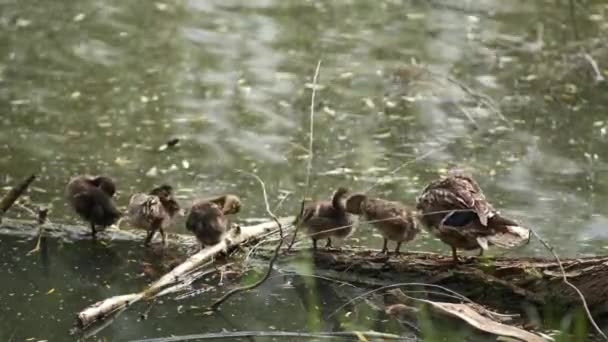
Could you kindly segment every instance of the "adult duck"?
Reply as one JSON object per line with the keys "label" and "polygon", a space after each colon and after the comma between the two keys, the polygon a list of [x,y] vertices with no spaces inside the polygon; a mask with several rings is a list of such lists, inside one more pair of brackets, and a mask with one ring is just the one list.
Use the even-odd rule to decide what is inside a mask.
{"label": "adult duck", "polygon": [[214,245],[220,242],[228,229],[228,221],[225,215],[235,214],[239,212],[241,207],[241,201],[236,195],[228,194],[214,198],[196,201],[191,208],[186,223],[186,229],[194,234],[201,244],[201,248]]}
{"label": "adult duck", "polygon": [[421,222],[437,237],[443,242],[451,246],[454,262],[458,261],[457,249],[471,250],[480,249],[480,256],[491,244],[503,248],[511,248],[521,245],[529,240],[530,230],[521,226],[513,220],[501,216],[486,199],[479,185],[469,176],[456,171],[451,171],[447,176],[432,182],[426,186],[417,200],[417,208],[421,214]]}
{"label": "adult duck", "polygon": [[361,193],[357,193],[349,196],[346,201],[346,208],[348,212],[358,215],[378,229],[384,238],[383,247],[381,253],[388,253],[388,240],[396,242],[395,254],[399,254],[402,243],[413,240],[420,230],[415,217],[417,212],[412,208],[408,207],[401,203],[396,201],[390,201],[379,198],[373,198]]}
{"label": "adult duck", "polygon": [[147,235],[144,241],[144,245],[148,245],[153,238],[156,232],[160,232],[163,246],[166,246],[166,237],[164,229],[171,225],[176,214],[180,211],[180,207],[173,194],[173,189],[170,185],[164,184],[151,190],[148,194],[142,193],[137,193],[131,196],[127,211],[127,213],[130,223],[137,228],[144,229],[148,231]]}
{"label": "adult duck", "polygon": [[81,218],[89,223],[91,228],[91,234],[94,238],[98,228],[104,229],[117,221],[121,214],[113,202],[112,198],[116,191],[116,187],[114,182],[111,178],[104,176],[98,176],[80,175],[71,179],[66,186],[65,191],[65,197],[68,204]]}
{"label": "adult duck", "polygon": [[305,228],[307,233],[311,238],[313,242],[313,249],[317,250],[317,240],[327,239],[326,247],[332,247],[332,238],[347,238],[352,232],[356,223],[355,216],[346,211],[345,198],[348,192],[346,188],[341,187],[334,192],[331,200],[325,200],[305,203],[301,213],[295,223]]}

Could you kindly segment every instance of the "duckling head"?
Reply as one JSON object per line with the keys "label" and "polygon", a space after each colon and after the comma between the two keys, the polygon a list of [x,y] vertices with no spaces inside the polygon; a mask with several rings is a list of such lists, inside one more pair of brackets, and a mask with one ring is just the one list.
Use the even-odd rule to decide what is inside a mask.
{"label": "duckling head", "polygon": [[224,196],[225,197],[224,201],[223,210],[224,214],[235,214],[239,212],[241,208],[241,203],[240,198],[235,195],[229,194]]}
{"label": "duckling head", "polygon": [[111,197],[115,194],[116,190],[116,186],[114,182],[111,178],[104,176],[96,176],[92,178],[90,182]]}
{"label": "duckling head", "polygon": [[344,210],[346,210],[345,205],[343,200],[345,195],[350,191],[347,188],[343,187],[339,187],[334,193],[332,197],[332,206],[337,209]]}
{"label": "duckling head", "polygon": [[163,184],[151,190],[149,194],[157,196],[160,200],[162,204],[169,213],[172,216],[180,211],[180,207],[178,202],[175,199],[173,195],[173,189],[171,185]]}

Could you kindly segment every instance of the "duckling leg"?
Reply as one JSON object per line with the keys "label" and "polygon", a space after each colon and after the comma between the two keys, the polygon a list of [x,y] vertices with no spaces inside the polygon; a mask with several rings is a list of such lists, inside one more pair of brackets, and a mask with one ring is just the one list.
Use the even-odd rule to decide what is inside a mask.
{"label": "duckling leg", "polygon": [[331,238],[327,238],[327,242],[325,246],[325,248],[330,248],[332,247],[332,243]]}
{"label": "duckling leg", "polygon": [[154,229],[150,229],[152,230],[149,230],[144,241],[144,245],[147,246],[151,243],[150,242],[155,234],[156,232],[156,230]]}
{"label": "duckling leg", "polygon": [[401,254],[400,253],[400,248],[402,244],[402,241],[398,241],[394,252],[397,255]]}
{"label": "duckling leg", "polygon": [[382,249],[379,254],[383,254],[388,253],[388,239],[384,238],[383,241],[383,245]]}
{"label": "duckling leg", "polygon": [[458,254],[457,256],[457,251],[456,247],[452,247],[452,253],[453,261],[456,263],[460,262],[459,261]]}
{"label": "duckling leg", "polygon": [[95,224],[91,222],[91,234],[94,239],[96,236],[96,231]]}
{"label": "duckling leg", "polygon": [[313,250],[315,250],[316,252],[317,248],[317,239],[312,239],[313,243]]}
{"label": "duckling leg", "polygon": [[484,249],[482,248],[480,248],[478,256],[479,257],[483,256],[484,252]]}
{"label": "duckling leg", "polygon": [[166,247],[167,246],[166,237],[165,233],[162,227],[160,228],[159,229],[161,235],[162,243],[163,247]]}

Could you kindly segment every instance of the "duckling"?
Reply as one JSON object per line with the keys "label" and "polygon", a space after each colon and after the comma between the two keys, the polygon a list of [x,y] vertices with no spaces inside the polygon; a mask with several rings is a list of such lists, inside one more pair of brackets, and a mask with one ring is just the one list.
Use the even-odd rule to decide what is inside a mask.
{"label": "duckling", "polygon": [[471,250],[480,248],[480,257],[490,244],[503,248],[511,248],[521,245],[529,240],[530,230],[520,226],[514,221],[500,215],[486,199],[480,187],[471,177],[452,170],[448,176],[434,181],[424,188],[421,194],[417,199],[417,207],[422,213],[421,221],[432,233],[445,243],[451,246],[454,263],[458,261],[457,249]]}
{"label": "duckling", "polygon": [[345,188],[341,187],[333,194],[331,202],[326,200],[314,202],[305,203],[301,213],[296,222],[303,226],[313,241],[313,249],[317,250],[317,240],[322,239],[327,239],[326,248],[332,247],[332,237],[345,238],[351,234],[356,223],[356,219],[354,215],[349,214],[346,210],[344,198],[349,191]]}
{"label": "duckling", "polygon": [[138,228],[147,230],[148,233],[144,241],[144,245],[148,246],[157,231],[160,231],[163,246],[167,245],[164,229],[172,225],[174,216],[179,212],[180,207],[173,195],[173,188],[169,185],[164,184],[151,190],[149,194],[137,193],[131,196],[127,211],[128,218],[132,225]]}
{"label": "duckling", "polygon": [[74,177],[70,180],[65,189],[65,196],[68,203],[82,219],[90,223],[93,238],[97,233],[96,226],[104,228],[113,224],[121,215],[120,211],[114,205],[112,198],[116,191],[115,183],[109,177],[101,176],[95,176],[82,175]]}
{"label": "duckling", "polygon": [[399,254],[402,243],[413,240],[420,230],[415,217],[415,211],[399,202],[386,200],[378,198],[370,198],[364,194],[358,193],[348,197],[346,201],[346,210],[351,213],[362,216],[380,231],[384,238],[383,247],[381,253],[388,253],[388,241],[390,240],[398,242],[395,249],[395,254]]}
{"label": "duckling", "polygon": [[239,213],[241,206],[240,200],[236,195],[228,194],[215,198],[197,201],[193,205],[186,220],[186,229],[194,233],[201,244],[201,248],[219,243],[228,229],[228,223],[226,215]]}

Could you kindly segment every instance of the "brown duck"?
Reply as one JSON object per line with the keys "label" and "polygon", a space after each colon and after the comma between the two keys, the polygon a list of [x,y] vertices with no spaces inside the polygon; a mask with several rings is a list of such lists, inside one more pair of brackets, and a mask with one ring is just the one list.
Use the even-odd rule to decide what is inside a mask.
{"label": "brown duck", "polygon": [[121,215],[120,211],[115,207],[112,198],[116,191],[115,183],[109,177],[81,175],[75,177],[70,180],[65,189],[65,196],[68,203],[82,219],[89,222],[92,230],[91,234],[95,236],[97,231],[97,227],[104,228],[113,224]]}
{"label": "brown duck", "polygon": [[486,199],[480,187],[471,177],[451,170],[449,176],[433,181],[428,185],[417,199],[417,207],[421,213],[421,221],[430,231],[442,241],[452,247],[453,260],[458,262],[457,249],[471,250],[480,248],[480,256],[491,244],[503,248],[512,248],[529,241],[530,230],[520,226],[514,221],[500,215]]}
{"label": "brown duck", "polygon": [[348,197],[346,201],[346,208],[348,212],[361,216],[368,221],[379,230],[384,239],[382,253],[388,253],[388,240],[397,242],[395,250],[395,254],[399,254],[402,243],[413,240],[420,230],[415,217],[415,211],[399,202],[386,200],[378,198],[371,198],[363,194],[358,193]]}
{"label": "brown duck", "polygon": [[193,205],[186,220],[186,229],[192,232],[197,238],[201,244],[202,248],[219,243],[228,229],[228,222],[225,215],[239,213],[241,206],[240,199],[234,195],[228,194],[215,198],[197,201]]}
{"label": "brown duck", "polygon": [[168,227],[173,223],[173,219],[180,209],[180,207],[173,195],[173,188],[169,185],[164,184],[151,190],[149,194],[137,193],[131,196],[127,211],[128,218],[132,225],[138,228],[147,230],[148,233],[144,241],[144,245],[148,245],[158,230],[162,238],[162,244],[166,246],[166,238],[164,228]]}
{"label": "brown duck", "polygon": [[323,239],[327,239],[326,248],[332,247],[332,237],[341,238],[345,238],[351,234],[356,223],[355,216],[348,213],[345,206],[345,197],[348,192],[346,188],[340,187],[333,195],[331,201],[321,201],[305,203],[301,214],[295,222],[301,225],[305,228],[308,235],[312,238],[313,244],[313,249],[317,250],[317,240]]}

